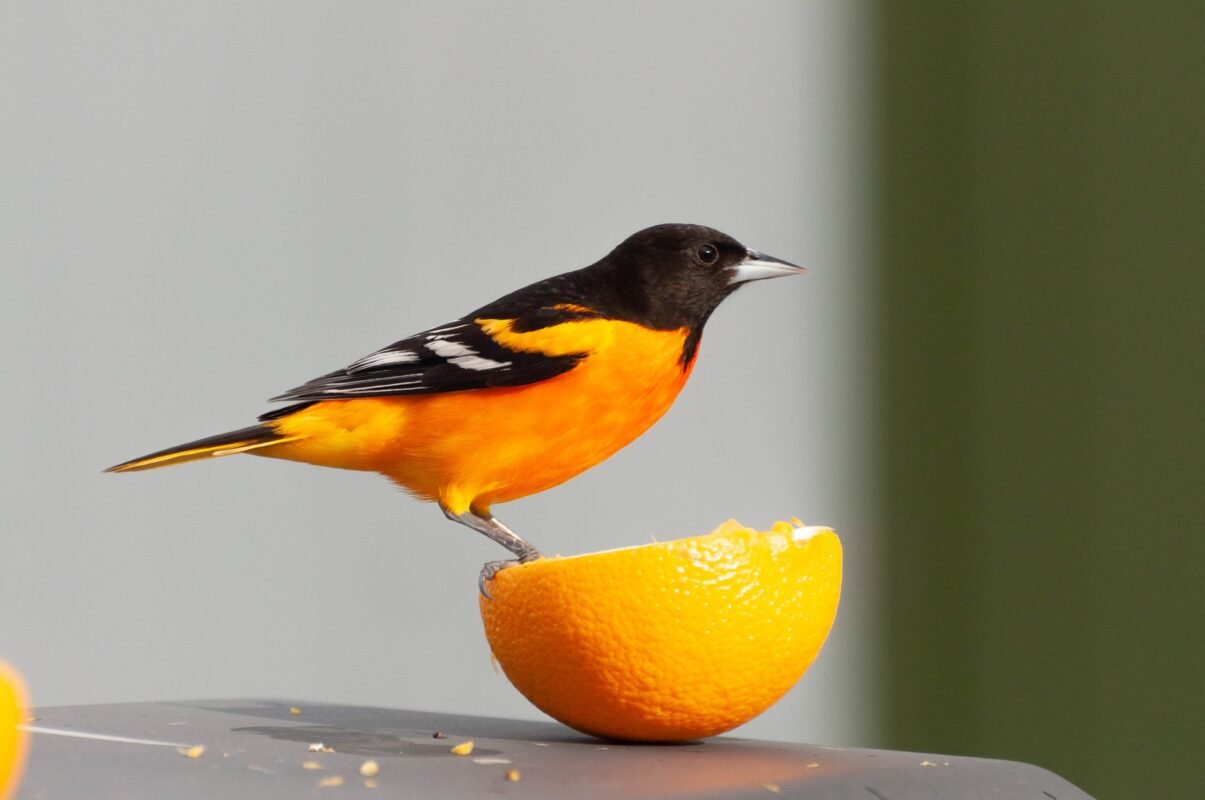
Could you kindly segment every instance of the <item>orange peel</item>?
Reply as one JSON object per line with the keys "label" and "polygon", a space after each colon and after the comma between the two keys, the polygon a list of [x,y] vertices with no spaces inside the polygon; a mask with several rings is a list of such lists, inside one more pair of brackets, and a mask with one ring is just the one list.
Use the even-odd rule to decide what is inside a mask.
{"label": "orange peel", "polygon": [[14,794],[21,779],[27,748],[27,735],[20,726],[25,722],[29,707],[27,691],[20,675],[10,666],[0,660],[0,800],[6,800]]}
{"label": "orange peel", "polygon": [[757,532],[730,520],[711,534],[565,558],[545,558],[501,570],[487,585],[490,596],[479,599],[484,628],[492,653],[509,680],[532,703],[552,717],[580,731],[605,738],[638,741],[690,740],[716,735],[748,721],[772,705],[798,681],[817,656],[836,617],[842,574],[842,551],[838,535],[828,528],[776,523],[769,532]]}

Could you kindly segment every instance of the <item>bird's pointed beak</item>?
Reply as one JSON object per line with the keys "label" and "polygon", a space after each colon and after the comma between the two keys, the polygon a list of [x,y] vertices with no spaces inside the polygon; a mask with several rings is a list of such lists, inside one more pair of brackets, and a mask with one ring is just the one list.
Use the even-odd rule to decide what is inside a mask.
{"label": "bird's pointed beak", "polygon": [[807,269],[782,260],[753,250],[749,250],[745,259],[734,266],[729,281],[730,285],[739,284],[750,281],[760,280],[804,273]]}

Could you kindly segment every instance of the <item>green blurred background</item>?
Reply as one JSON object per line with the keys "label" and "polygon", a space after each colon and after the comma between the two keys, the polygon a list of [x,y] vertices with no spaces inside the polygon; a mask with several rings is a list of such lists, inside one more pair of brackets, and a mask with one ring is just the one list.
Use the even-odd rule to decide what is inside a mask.
{"label": "green blurred background", "polygon": [[1060,773],[1099,798],[1168,798],[1200,795],[1205,646],[1202,582],[1205,475],[1202,406],[1205,396],[1205,117],[1205,3],[911,3],[877,5],[880,218],[878,276],[885,661],[882,668],[886,746],[1029,760]]}

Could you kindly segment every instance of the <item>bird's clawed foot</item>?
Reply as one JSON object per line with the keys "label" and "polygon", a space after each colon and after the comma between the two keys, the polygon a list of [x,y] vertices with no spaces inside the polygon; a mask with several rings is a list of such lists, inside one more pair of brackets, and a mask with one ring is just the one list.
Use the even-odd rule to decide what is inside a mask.
{"label": "bird's clawed foot", "polygon": [[503,568],[516,564],[526,563],[541,557],[541,553],[533,546],[513,532],[490,514],[487,508],[475,509],[457,513],[441,503],[441,508],[447,517],[485,535],[514,554],[516,558],[511,560],[490,562],[484,565],[479,577],[479,592],[488,599],[493,599],[486,588],[486,584]]}
{"label": "bird's clawed foot", "polygon": [[528,545],[526,550],[515,559],[503,560],[487,562],[480,571],[478,584],[480,594],[488,600],[494,600],[486,585],[503,569],[535,560],[542,557],[538,550]]}

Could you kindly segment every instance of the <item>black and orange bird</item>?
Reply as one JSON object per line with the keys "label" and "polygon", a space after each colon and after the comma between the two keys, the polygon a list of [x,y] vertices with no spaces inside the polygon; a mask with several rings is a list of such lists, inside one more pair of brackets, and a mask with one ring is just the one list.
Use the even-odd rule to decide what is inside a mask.
{"label": "black and orange bird", "polygon": [[[539,551],[492,516],[491,506],[550,489],[604,460],[642,434],[667,411],[692,372],[705,323],[719,304],[746,282],[801,273],[805,269],[752,250],[717,230],[695,225],[665,224],[638,231],[595,264],[529,285],[446,324],[410,336],[271,399],[290,404],[262,415],[255,425],[169,448],[110,467],[109,472],[132,472],[211,457],[246,453],[331,467],[380,472],[418,498],[436,502],[448,518],[476,530],[508,549],[522,563],[539,556]],[[483,574],[483,581],[504,564],[496,561]]]}

